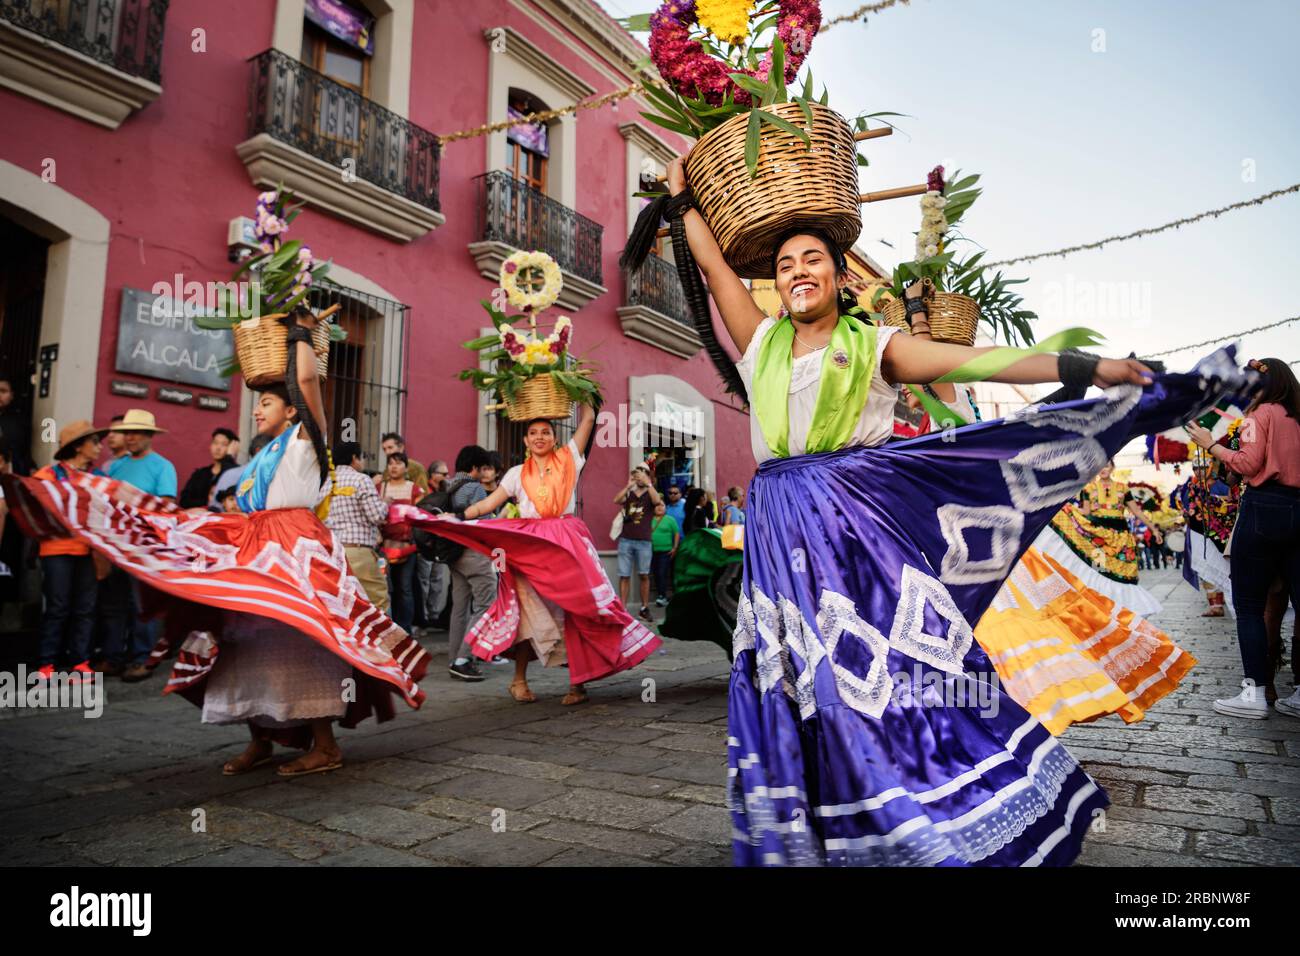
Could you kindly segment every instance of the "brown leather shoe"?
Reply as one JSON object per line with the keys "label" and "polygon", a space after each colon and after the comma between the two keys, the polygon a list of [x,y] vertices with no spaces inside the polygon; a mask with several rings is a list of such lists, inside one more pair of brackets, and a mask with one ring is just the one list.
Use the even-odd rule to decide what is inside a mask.
{"label": "brown leather shoe", "polygon": [[153,671],[143,665],[134,665],[123,671],[121,679],[125,682],[136,682],[144,680],[152,676]]}

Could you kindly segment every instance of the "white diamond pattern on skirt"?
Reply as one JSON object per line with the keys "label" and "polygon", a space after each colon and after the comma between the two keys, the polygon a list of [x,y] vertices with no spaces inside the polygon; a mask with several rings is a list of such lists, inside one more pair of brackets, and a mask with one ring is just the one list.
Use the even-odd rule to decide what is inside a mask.
{"label": "white diamond pattern on skirt", "polygon": [[[826,652],[842,698],[851,708],[878,719],[890,701],[892,684],[888,673],[887,658],[889,647],[886,637],[876,628],[859,617],[851,600],[832,591],[824,590],[821,594],[817,616],[817,629],[824,637]],[[860,677],[836,661],[836,652],[845,634],[855,637],[871,654],[871,664],[865,677]]]}
{"label": "white diamond pattern on skirt", "polygon": [[[944,583],[967,585],[1003,580],[1017,557],[1024,525],[1024,514],[1003,504],[977,507],[950,503],[940,507],[936,514],[942,534],[949,546],[941,562],[940,578]],[[973,561],[964,532],[971,528],[991,530],[990,557]]]}
{"label": "white diamond pattern on skirt", "polygon": [[[1095,475],[1107,461],[1109,457],[1101,444],[1093,438],[1083,437],[1054,440],[1034,445],[999,463],[1013,503],[1020,511],[1031,512],[1057,507],[1074,496],[1078,489]],[[1068,468],[1074,472],[1062,480],[1045,485],[1040,482],[1038,473]]]}
{"label": "white diamond pattern on skirt", "polygon": [[1105,390],[1106,405],[1104,413],[1099,414],[1096,404],[1088,407],[1071,409],[1061,409],[1050,406],[1031,405],[1006,416],[1004,420],[1022,422],[1033,427],[1053,427],[1090,437],[1100,434],[1128,415],[1141,398],[1142,388],[1136,385],[1118,385]]}
{"label": "white diamond pattern on skirt", "polygon": [[[974,639],[972,629],[942,584],[923,572],[909,565],[904,565],[900,590],[901,594],[889,639],[890,646],[901,652],[949,673],[960,675],[964,673],[963,660]],[[932,635],[925,632],[924,614],[928,604],[949,624],[944,635]]]}
{"label": "white diamond pattern on skirt", "polygon": [[[763,693],[779,688],[796,703],[804,720],[815,713],[817,704],[814,683],[819,664],[828,660],[841,701],[864,715],[879,718],[892,698],[892,680],[887,670],[890,649],[953,675],[965,674],[964,660],[974,640],[973,632],[941,582],[916,567],[904,566],[900,589],[901,595],[888,637],[859,615],[851,598],[826,588],[819,595],[815,629],[792,600],[783,597],[776,603],[755,586],[751,596],[741,595],[732,646],[737,654],[752,648],[755,652],[756,682]],[[864,675],[846,666],[841,646],[846,634],[856,638],[871,661]],[[948,625],[939,636],[925,631],[925,613],[928,606]]]}

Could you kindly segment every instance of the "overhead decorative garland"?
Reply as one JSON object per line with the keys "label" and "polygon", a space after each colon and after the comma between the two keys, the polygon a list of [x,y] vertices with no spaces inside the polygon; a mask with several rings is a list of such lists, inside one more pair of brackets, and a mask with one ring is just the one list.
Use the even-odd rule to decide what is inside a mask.
{"label": "overhead decorative garland", "polygon": [[436,137],[444,145],[451,142],[490,134],[508,129],[515,126],[545,123],[553,119],[582,110],[599,108],[644,91],[645,83],[635,83],[625,87],[602,95],[593,99],[577,102],[560,108],[529,113],[519,117],[480,126]]}
{"label": "overhead decorative garland", "polygon": [[[486,124],[436,137],[442,145],[453,142],[499,132],[515,126],[548,122],[553,119],[583,110],[599,108],[645,91],[647,85],[661,85],[639,82],[592,99],[578,102],[554,109],[534,112],[512,119]],[[679,6],[683,10],[688,4],[696,9],[696,15],[705,16],[710,22],[700,24],[710,29],[714,27],[724,32],[735,29],[732,16],[725,10],[730,0],[686,0]],[[820,34],[840,23],[856,21],[900,3],[907,4],[911,0],[885,0],[862,6],[852,13],[821,23],[815,33]],[[778,32],[790,53],[794,24],[778,23]],[[799,4],[786,1],[781,6],[802,9],[809,5],[807,0]],[[642,15],[647,21],[643,29],[649,30],[649,15]],[[787,73],[792,69],[787,63]],[[782,30],[790,31],[789,37]],[[806,45],[811,45],[811,37]]]}
{"label": "overhead decorative garland", "polygon": [[1098,241],[1067,247],[1052,251],[1012,258],[986,264],[995,267],[1066,255],[1074,252],[1097,249],[1108,244],[1155,234],[1212,217],[1216,218],[1223,213],[1261,204],[1276,198],[1300,191],[1300,182],[1287,187],[1273,191],[1251,199],[1183,218],[1155,227],[1144,228],[1130,233],[1106,238]]}
{"label": "overhead decorative garland", "polygon": [[880,12],[899,3],[908,4],[911,0],[884,0],[880,2],[865,4],[848,14],[835,17],[822,24],[818,33],[824,32],[841,23],[859,21],[872,14]]}
{"label": "overhead decorative garland", "polygon": [[1144,357],[1153,358],[1224,342],[1231,341],[1246,335],[1264,331],[1283,326],[1300,320],[1300,316],[1295,316],[1266,325],[1239,331],[1209,340],[1158,352],[1150,353]]}

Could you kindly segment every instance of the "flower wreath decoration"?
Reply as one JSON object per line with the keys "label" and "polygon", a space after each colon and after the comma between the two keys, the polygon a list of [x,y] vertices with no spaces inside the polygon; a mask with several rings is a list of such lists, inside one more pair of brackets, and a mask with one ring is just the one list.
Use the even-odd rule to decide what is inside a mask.
{"label": "flower wreath decoration", "polygon": [[[748,4],[734,0],[668,0],[650,18],[651,33],[649,44],[653,61],[663,78],[682,96],[703,99],[715,107],[728,100],[739,105],[751,105],[751,96],[730,77],[734,73],[743,73],[760,82],[767,82],[772,62],[771,49],[765,53],[757,69],[742,70],[706,52],[702,44],[691,36],[691,27],[697,24],[727,42],[735,43],[743,39],[739,24],[747,19]],[[780,0],[776,17],[777,34],[785,47],[784,78],[787,83],[793,82],[822,23],[818,0]]]}
{"label": "flower wreath decoration", "polygon": [[[556,302],[563,285],[562,273],[554,259],[546,253],[534,250],[530,252],[516,252],[503,261],[500,272],[500,286],[505,291],[510,305],[528,312],[537,312],[548,308]],[[533,279],[539,271],[542,279],[540,288],[533,288]]]}
{"label": "flower wreath decoration", "polygon": [[562,315],[557,320],[550,335],[542,339],[534,329],[530,332],[521,332],[505,322],[498,329],[501,345],[513,361],[526,365],[539,366],[553,366],[560,362],[568,347],[572,332],[570,318]]}

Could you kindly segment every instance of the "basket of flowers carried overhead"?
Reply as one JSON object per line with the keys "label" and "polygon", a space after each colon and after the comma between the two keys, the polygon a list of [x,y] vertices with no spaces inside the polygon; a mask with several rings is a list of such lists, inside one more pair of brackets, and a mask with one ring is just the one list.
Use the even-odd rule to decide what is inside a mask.
{"label": "basket of flowers carried overhead", "polygon": [[961,261],[950,247],[954,242],[967,241],[956,227],[983,190],[975,187],[980,175],[961,176],[959,172],[946,182],[942,165],[929,172],[926,191],[919,200],[923,219],[916,235],[915,258],[896,266],[890,284],[875,291],[872,307],[888,326],[910,329],[903,297],[908,283],[920,280],[923,284],[932,339],[973,346],[981,320],[988,324],[990,334],[1013,344],[1021,341],[1031,345],[1034,338],[1030,323],[1037,315],[1021,308],[1022,298],[1008,287],[1027,280],[1003,278],[1001,271],[990,276],[981,264],[984,252],[978,252]]}
{"label": "basket of flowers carried overhead", "polygon": [[[560,314],[553,323],[539,322],[540,315],[556,301],[562,287],[562,273],[553,259],[544,252],[516,252],[502,263],[499,288],[491,301],[480,302],[492,321],[494,332],[462,344],[479,355],[480,366],[461,371],[460,377],[496,399],[489,411],[505,410],[510,421],[568,418],[574,402],[599,405],[599,386],[592,376],[593,368],[569,353],[573,327],[570,318]],[[506,314],[505,305],[521,310],[517,315]]]}
{"label": "basket of flowers carried overhead", "polygon": [[[241,373],[249,388],[259,388],[284,382],[288,358],[288,333],[296,315],[311,310],[308,297],[312,289],[328,272],[330,263],[317,261],[310,248],[298,240],[285,241],[285,235],[303,205],[290,203],[291,193],[283,188],[259,194],[255,232],[260,251],[244,261],[234,275],[235,289],[223,289],[218,315],[195,318],[196,325],[210,329],[231,329],[236,353],[223,369],[224,374]],[[319,322],[311,333],[321,379],[326,378],[330,343],[345,338],[347,333],[329,318],[340,308],[337,304],[318,313]],[[246,275],[253,277],[247,289],[237,282]]]}
{"label": "basket of flowers carried overhead", "polygon": [[[790,89],[822,23],[818,0],[763,0],[752,12],[750,0],[669,0],[653,14],[624,19],[630,29],[650,29],[650,54],[667,88],[647,83],[646,92],[658,112],[643,114],[649,121],[697,140],[686,159],[686,172],[698,209],[708,222],[728,264],[742,277],[771,277],[771,251],[776,238],[792,226],[820,226],[846,251],[857,240],[862,227],[861,204],[871,199],[858,191],[858,167],[868,165],[857,149],[857,142],[893,131],[887,126],[868,132],[867,120],[892,113],[863,114],[851,122],[830,108],[826,91],[816,98],[810,69],[798,93]],[[893,198],[882,193],[870,198]]]}

